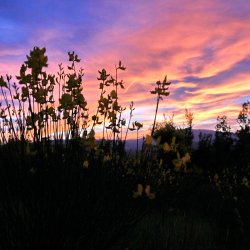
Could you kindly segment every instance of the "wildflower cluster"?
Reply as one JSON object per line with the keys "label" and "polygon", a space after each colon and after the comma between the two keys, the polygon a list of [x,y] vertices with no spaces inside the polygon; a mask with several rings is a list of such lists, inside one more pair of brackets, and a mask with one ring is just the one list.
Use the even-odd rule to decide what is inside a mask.
{"label": "wildflower cluster", "polygon": [[[143,193],[147,194],[146,190],[153,190],[153,195],[147,195],[145,196],[153,200],[157,195],[157,191],[161,189],[166,186],[175,186],[179,184],[184,176],[189,174],[192,172],[191,161],[191,157],[189,152],[181,152],[182,145],[179,145],[176,141],[176,137],[173,137],[170,144],[165,141],[162,145],[160,136],[156,141],[149,135],[147,135],[144,141],[144,144],[141,151],[134,158],[127,161],[124,166],[124,173],[127,177],[132,179],[136,183],[137,190],[133,194],[133,198],[143,197]],[[145,191],[143,187],[144,187],[145,185]]]}

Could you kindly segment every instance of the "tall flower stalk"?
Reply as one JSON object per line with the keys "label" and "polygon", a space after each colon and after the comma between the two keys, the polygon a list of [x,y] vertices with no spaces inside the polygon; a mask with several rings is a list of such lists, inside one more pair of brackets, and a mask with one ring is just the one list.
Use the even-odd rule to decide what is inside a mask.
{"label": "tall flower stalk", "polygon": [[170,86],[171,82],[167,81],[167,77],[166,75],[164,79],[161,83],[161,81],[157,81],[156,84],[155,90],[151,91],[150,90],[151,94],[156,94],[157,96],[156,106],[155,113],[154,121],[152,130],[151,132],[151,136],[153,136],[155,128],[157,115],[158,111],[159,105],[160,100],[163,100],[163,97],[161,96],[169,96],[170,92],[167,92],[168,88],[169,90],[169,84]]}

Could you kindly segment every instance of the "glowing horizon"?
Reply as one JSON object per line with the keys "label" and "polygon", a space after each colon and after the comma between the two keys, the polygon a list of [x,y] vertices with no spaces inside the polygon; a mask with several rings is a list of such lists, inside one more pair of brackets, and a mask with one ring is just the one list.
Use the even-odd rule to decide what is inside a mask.
{"label": "glowing horizon", "polygon": [[227,115],[229,123],[233,129],[237,129],[236,117],[241,109],[241,104],[250,99],[250,32],[248,24],[250,20],[250,5],[245,1],[241,0],[236,2],[232,0],[213,1],[198,0],[192,5],[188,0],[175,0],[137,1],[131,0],[124,2],[111,0],[75,1],[68,2],[64,0],[59,2],[46,0],[36,2],[11,0],[2,2],[0,6],[0,29],[1,33],[0,44],[0,75],[10,74],[13,76],[18,75],[20,67],[30,50],[35,46],[46,47],[49,60],[49,67],[47,71],[56,74],[58,69],[57,65],[62,62],[66,68],[67,62],[67,52],[74,50],[82,60],[80,64],[85,70],[84,85],[83,93],[88,102],[91,114],[95,112],[99,95],[98,71],[104,68],[114,76],[114,66],[118,64],[119,60],[127,67],[126,71],[121,73],[119,78],[125,81],[125,90],[119,90],[120,96],[120,105],[128,107],[133,100],[135,109],[133,120],[143,122],[144,128],[140,130],[140,136],[147,133],[153,122],[156,101],[154,96],[150,94],[156,81],[161,80],[167,75],[172,84],[170,86],[170,96],[166,98],[159,104],[158,121],[163,121],[163,114],[170,116],[174,113],[174,121],[181,126],[185,120],[185,108],[189,109],[194,115],[194,128],[201,129],[214,129],[218,115]]}

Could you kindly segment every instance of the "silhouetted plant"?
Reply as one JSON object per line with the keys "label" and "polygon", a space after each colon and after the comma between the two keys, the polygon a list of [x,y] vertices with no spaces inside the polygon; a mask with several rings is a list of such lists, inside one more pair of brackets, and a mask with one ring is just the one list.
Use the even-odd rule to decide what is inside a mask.
{"label": "silhouetted plant", "polygon": [[[139,122],[136,121],[132,123],[132,128],[129,128],[130,131],[132,131],[136,130],[137,134],[136,140],[137,142],[136,152],[138,156],[139,148],[139,143],[138,145],[139,141],[139,136],[138,132],[143,126],[143,124]],[[131,110],[132,112],[132,107]]]}
{"label": "silhouetted plant", "polygon": [[161,144],[166,143],[164,142],[171,143],[172,137],[176,137],[176,139],[182,146],[184,151],[186,151],[191,152],[191,148],[193,137],[192,127],[193,115],[192,113],[186,110],[186,114],[185,114],[187,121],[187,123],[188,127],[178,127],[174,122],[174,113],[171,117],[167,118],[164,116],[165,120],[164,121],[160,123],[156,123],[154,135],[153,137],[156,139],[160,137],[161,139]]}
{"label": "silhouetted plant", "polygon": [[250,131],[250,103],[249,101],[242,103],[242,109],[239,114],[237,120],[237,121],[240,126],[241,132],[242,130],[245,131],[247,133],[249,133]]}
{"label": "silhouetted plant", "polygon": [[124,141],[125,141],[126,144],[126,141],[130,125],[132,117],[133,117],[133,111],[135,110],[133,101],[131,102],[129,107],[130,111],[129,119],[126,132]]}
{"label": "silhouetted plant", "polygon": [[211,171],[213,164],[213,140],[212,134],[205,134],[200,132],[199,135],[198,147],[197,148],[194,152],[193,154],[194,156],[194,161],[197,166],[200,170],[206,172],[203,174],[207,175]]}
{"label": "silhouetted plant", "polygon": [[[96,115],[92,116],[93,123],[92,128],[92,129],[96,126],[94,125],[99,125],[103,123],[103,133],[102,138],[104,141],[105,137],[104,133],[105,129],[105,123],[108,112],[108,111],[110,108],[110,104],[112,103],[110,95],[109,94],[107,98],[104,98],[105,91],[104,88],[110,86],[111,83],[113,83],[113,78],[107,78],[111,75],[109,74],[107,74],[105,69],[101,69],[103,70],[97,72],[101,75],[96,79],[101,80],[99,89],[101,90],[100,97],[98,103],[98,107],[96,113]],[[103,117],[103,121],[99,121],[99,115],[98,117],[99,112]]]}
{"label": "silhouetted plant", "polygon": [[160,100],[164,99],[161,97],[164,96],[168,96],[170,93],[166,91],[170,88],[168,86],[172,83],[167,81],[167,77],[165,76],[164,80],[162,82],[157,80],[155,90],[149,92],[152,94],[156,94],[157,95],[156,106],[155,115],[152,129],[151,134],[152,137],[154,134],[155,127],[156,123],[156,121],[158,110]]}
{"label": "silhouetted plant", "polygon": [[250,102],[248,101],[242,104],[242,109],[239,114],[237,120],[238,124],[240,125],[240,129],[239,130],[238,129],[236,134],[238,139],[236,145],[236,156],[238,160],[239,170],[245,172],[249,171],[250,170],[246,170],[250,165]]}
{"label": "silhouetted plant", "polygon": [[216,173],[221,173],[222,169],[228,167],[228,168],[232,167],[233,161],[232,155],[233,145],[233,141],[231,131],[231,129],[227,122],[227,117],[225,116],[218,116],[217,120],[218,122],[216,126],[215,138],[213,144],[214,157],[213,170]]}
{"label": "silhouetted plant", "polygon": [[189,148],[190,151],[192,147],[193,135],[192,129],[194,116],[192,112],[191,112],[187,109],[185,109],[185,115],[187,126],[184,130],[185,132],[185,137],[186,143]]}

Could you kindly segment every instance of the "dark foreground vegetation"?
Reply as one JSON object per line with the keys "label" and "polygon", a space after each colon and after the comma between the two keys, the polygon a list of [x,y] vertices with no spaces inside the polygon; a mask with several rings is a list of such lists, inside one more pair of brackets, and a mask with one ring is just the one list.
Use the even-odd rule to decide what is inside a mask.
{"label": "dark foreground vegetation", "polygon": [[[156,111],[151,134],[144,139],[142,148],[137,147],[135,154],[129,154],[124,150],[128,131],[133,130],[137,132],[144,125],[132,119],[133,103],[129,106],[130,116],[127,122],[123,118],[124,108],[118,104],[118,89],[123,88],[124,82],[118,79],[118,72],[126,69],[120,62],[115,69],[115,79],[104,70],[99,71],[100,93],[96,114],[90,117],[88,113],[87,103],[82,93],[83,70],[77,71],[76,65],[80,60],[74,52],[69,54],[70,65],[66,71],[60,64],[57,76],[49,75],[43,70],[48,64],[44,49],[34,48],[21,68],[17,84],[13,83],[10,76],[0,77],[0,88],[2,99],[0,110],[0,249],[54,249],[172,249],[176,250],[183,249],[249,249],[250,241],[250,137],[249,101],[243,104],[237,119],[239,126],[237,133],[232,134],[225,115],[218,117],[215,138],[201,133],[198,148],[192,149],[192,127],[193,115],[186,110],[187,125],[183,128],[176,127],[172,119],[158,125],[156,118],[160,101],[165,96],[169,95],[168,88],[170,84],[166,79],[156,82],[156,89],[150,92],[156,95]],[[101,140],[95,140],[95,130],[98,126],[102,132]]]}

